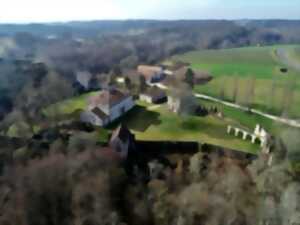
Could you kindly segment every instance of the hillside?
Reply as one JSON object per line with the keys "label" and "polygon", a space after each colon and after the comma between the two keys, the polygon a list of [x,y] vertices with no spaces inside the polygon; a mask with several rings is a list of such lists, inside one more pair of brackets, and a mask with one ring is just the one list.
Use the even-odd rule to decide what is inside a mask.
{"label": "hillside", "polygon": [[221,98],[248,106],[264,110],[264,111],[279,115],[283,114],[290,117],[296,118],[300,118],[300,73],[297,68],[299,60],[299,46],[295,45],[276,45],[278,46],[260,47],[252,47],[231,49],[195,51],[182,55],[173,57],[174,60],[179,60],[190,63],[193,68],[209,71],[214,77],[213,81],[206,85],[202,86],[195,86],[197,92]]}

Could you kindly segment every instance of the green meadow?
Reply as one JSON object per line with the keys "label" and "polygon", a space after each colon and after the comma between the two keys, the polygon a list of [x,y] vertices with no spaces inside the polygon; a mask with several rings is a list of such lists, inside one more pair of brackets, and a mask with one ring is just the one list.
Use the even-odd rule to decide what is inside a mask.
{"label": "green meadow", "polygon": [[[284,114],[292,118],[300,118],[300,71],[290,67],[277,53],[279,49],[284,51],[292,60],[300,63],[300,46],[294,45],[279,46],[259,47],[251,47],[220,50],[207,50],[190,52],[183,55],[173,57],[172,60],[179,60],[190,63],[192,68],[210,72],[214,78],[212,81],[205,85],[196,86],[194,91],[201,93],[220,98],[258,109],[278,115]],[[287,72],[282,72],[281,69],[287,69]]]}

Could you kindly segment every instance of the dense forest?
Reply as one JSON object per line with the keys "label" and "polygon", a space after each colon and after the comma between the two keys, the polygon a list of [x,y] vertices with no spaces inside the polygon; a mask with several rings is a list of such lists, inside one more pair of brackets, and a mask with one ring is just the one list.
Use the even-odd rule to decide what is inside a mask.
{"label": "dense forest", "polygon": [[[45,143],[35,141],[13,153],[13,158],[8,156],[4,157],[4,152],[8,153],[12,146],[11,141],[18,146],[17,140],[8,140],[6,146],[1,142],[2,159],[7,163],[2,171],[0,189],[0,224],[7,225],[72,225],[107,225],[136,224],[155,225],[167,224],[188,225],[205,224],[209,225],[232,224],[242,225],[265,224],[297,224],[299,217],[299,175],[289,167],[295,156],[292,149],[299,144],[285,137],[292,137],[290,132],[278,139],[274,140],[272,162],[263,154],[251,160],[242,157],[220,154],[211,147],[202,144],[200,152],[193,154],[169,154],[146,161],[139,158],[123,161],[107,150],[81,134],[67,139],[59,137],[45,148]],[[146,171],[143,163],[148,163],[150,170]],[[28,156],[24,153],[28,150],[32,153]],[[128,166],[134,168],[131,172],[127,170]]]}

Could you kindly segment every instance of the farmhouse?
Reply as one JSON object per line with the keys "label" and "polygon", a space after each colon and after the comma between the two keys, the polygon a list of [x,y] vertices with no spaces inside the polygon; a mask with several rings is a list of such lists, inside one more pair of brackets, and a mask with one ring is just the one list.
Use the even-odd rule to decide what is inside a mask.
{"label": "farmhouse", "polygon": [[162,90],[156,86],[152,86],[154,87],[149,88],[143,93],[141,93],[139,97],[140,99],[140,100],[144,101],[148,103],[159,103],[164,101],[167,100],[167,96],[165,91]]}
{"label": "farmhouse", "polygon": [[135,104],[133,100],[132,96],[125,94],[118,90],[113,89],[111,90],[107,90],[101,91],[98,95],[90,97],[88,101],[88,109],[81,114],[81,120],[84,122],[90,123],[97,126],[105,126],[114,121],[120,117],[133,108]]}
{"label": "farmhouse", "polygon": [[140,65],[137,69],[139,75],[143,76],[148,84],[151,84],[156,83],[162,81],[165,77],[164,71],[161,67],[157,66]]}

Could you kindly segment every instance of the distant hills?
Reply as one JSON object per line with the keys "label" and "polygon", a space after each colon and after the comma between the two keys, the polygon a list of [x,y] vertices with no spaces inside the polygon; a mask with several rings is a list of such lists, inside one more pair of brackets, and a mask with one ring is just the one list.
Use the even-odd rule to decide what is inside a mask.
{"label": "distant hills", "polygon": [[90,21],[86,22],[82,21],[78,21],[62,23],[43,23],[21,24],[0,24],[0,36],[10,36],[20,32],[27,32],[39,36],[51,36],[55,35],[57,36],[64,35],[67,33],[71,34],[77,37],[86,37],[95,36],[107,33],[114,33],[123,34],[133,30],[141,30],[174,29],[184,29],[197,30],[202,29],[206,30],[210,26],[212,30],[219,26],[232,27],[238,27],[249,30],[253,30],[267,31],[289,36],[294,41],[299,41],[300,37],[300,20],[237,20],[233,21],[227,20],[186,20],[170,21],[148,20],[109,20],[105,21]]}

